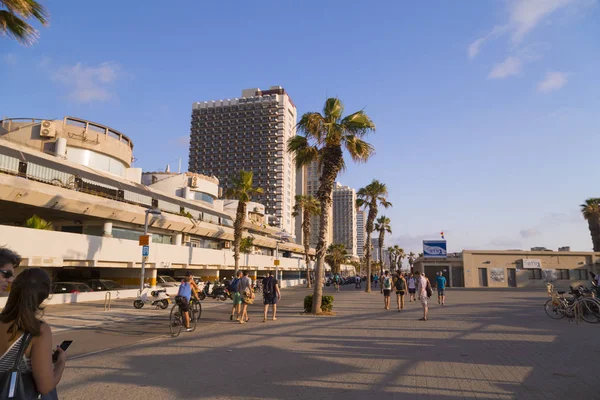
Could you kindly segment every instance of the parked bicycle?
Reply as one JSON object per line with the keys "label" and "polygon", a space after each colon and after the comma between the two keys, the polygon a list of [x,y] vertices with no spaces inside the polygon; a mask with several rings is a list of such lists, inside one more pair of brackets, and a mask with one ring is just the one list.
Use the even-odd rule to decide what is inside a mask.
{"label": "parked bicycle", "polygon": [[585,288],[581,287],[575,290],[571,287],[570,293],[574,296],[567,299],[564,295],[567,291],[555,291],[549,286],[549,293],[551,297],[545,304],[544,307],[546,314],[553,319],[561,319],[566,316],[570,319],[574,319],[579,320],[580,318],[589,323],[600,323],[600,301],[593,297],[585,297]]}
{"label": "parked bicycle", "polygon": [[[170,333],[172,337],[178,337],[185,325],[185,318],[184,313],[181,309],[180,304],[176,297],[176,304],[174,304],[171,310],[170,317]],[[192,297],[190,301],[189,307],[190,325],[191,333],[196,329],[197,323],[201,316],[202,310],[201,302]]]}

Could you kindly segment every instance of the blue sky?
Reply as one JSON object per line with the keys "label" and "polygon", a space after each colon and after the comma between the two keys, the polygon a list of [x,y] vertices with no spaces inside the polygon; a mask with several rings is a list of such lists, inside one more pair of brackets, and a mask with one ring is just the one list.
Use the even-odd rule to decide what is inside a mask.
{"label": "blue sky", "polygon": [[419,252],[421,239],[438,239],[440,230],[446,232],[449,250],[572,246],[576,250],[592,250],[587,226],[577,207],[587,197],[600,196],[597,184],[600,141],[600,78],[600,8],[597,0],[571,0],[370,2],[327,1],[181,2],[169,8],[165,2],[104,1],[90,2],[66,0],[44,2],[51,14],[50,27],[40,27],[40,41],[28,48],[0,37],[0,116],[58,118],[68,114],[95,121],[122,131],[134,140],[136,165],[147,170],[163,169],[168,162],[175,169],[179,156],[186,167],[191,104],[195,101],[237,97],[243,88],[285,86],[300,112],[320,110],[327,96],[340,96],[349,112],[364,108],[377,124],[377,132],[368,138],[378,152],[366,165],[351,165],[338,180],[358,189],[376,178],[388,184],[393,208],[385,212],[392,219],[392,242]]}

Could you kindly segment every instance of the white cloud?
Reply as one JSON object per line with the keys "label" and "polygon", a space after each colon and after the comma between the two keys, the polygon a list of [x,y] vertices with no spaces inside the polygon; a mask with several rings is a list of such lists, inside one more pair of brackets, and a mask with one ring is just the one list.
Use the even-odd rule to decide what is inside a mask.
{"label": "white cloud", "polygon": [[81,63],[77,63],[72,66],[64,66],[52,73],[52,79],[57,82],[66,86],[68,91],[68,97],[74,101],[81,103],[88,103],[96,101],[106,101],[114,97],[113,86],[116,81],[123,76],[122,68],[117,63],[111,62],[104,62],[96,66],[88,66]]}
{"label": "white cloud", "polygon": [[537,28],[540,23],[548,20],[550,16],[561,10],[566,10],[573,11],[578,9],[580,10],[595,4],[597,0],[509,0],[507,3],[508,20],[503,24],[495,27],[487,34],[471,43],[468,47],[467,51],[469,59],[475,58],[479,53],[483,44],[490,39],[499,37],[506,33],[510,35],[512,43],[517,45],[521,43],[527,35]]}
{"label": "white cloud", "polygon": [[15,54],[11,53],[7,53],[3,55],[1,59],[2,63],[8,66],[15,66],[17,63],[17,57]]}
{"label": "white cloud", "polygon": [[522,67],[522,63],[520,59],[516,57],[510,56],[505,59],[504,61],[499,64],[495,65],[488,75],[488,79],[502,79],[510,76],[519,74]]}
{"label": "white cloud", "polygon": [[546,77],[542,81],[538,83],[538,91],[545,93],[552,91],[557,90],[565,86],[568,80],[568,74],[563,72],[550,71],[552,72],[547,72]]}
{"label": "white cloud", "polygon": [[578,3],[578,0],[514,0],[509,3],[510,24],[512,27],[512,39],[514,43],[518,43],[522,41],[525,36],[536,28],[536,26],[546,18],[558,10],[574,4]]}
{"label": "white cloud", "polygon": [[532,228],[528,229],[522,230],[520,232],[521,237],[525,238],[529,238],[537,236],[538,236],[542,233],[536,228]]}

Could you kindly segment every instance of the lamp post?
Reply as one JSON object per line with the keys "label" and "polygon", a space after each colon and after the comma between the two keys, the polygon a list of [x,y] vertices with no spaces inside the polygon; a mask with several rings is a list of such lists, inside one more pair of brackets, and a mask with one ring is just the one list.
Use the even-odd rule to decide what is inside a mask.
{"label": "lamp post", "polygon": [[[158,209],[146,209],[145,212],[144,235],[145,236],[149,235],[148,234],[148,224],[149,214],[160,216],[162,212]],[[142,293],[144,289],[145,269],[146,260],[146,256],[142,256],[141,272],[140,289],[140,294]]]}

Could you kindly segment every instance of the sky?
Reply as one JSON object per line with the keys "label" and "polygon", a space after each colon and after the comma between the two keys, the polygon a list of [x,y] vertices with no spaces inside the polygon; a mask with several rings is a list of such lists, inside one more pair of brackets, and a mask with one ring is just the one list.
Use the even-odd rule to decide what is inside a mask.
{"label": "sky", "polygon": [[579,205],[588,197],[600,197],[597,181],[600,140],[600,5],[598,0],[569,0],[355,1],[245,1],[216,2],[178,1],[176,6],[153,0],[143,2],[109,0],[101,2],[41,1],[50,11],[50,25],[39,28],[40,40],[29,48],[0,36],[0,117],[61,118],[68,115],[95,121],[123,132],[134,141],[135,166],[148,170],[176,169],[179,157],[186,168],[192,102],[238,97],[244,88],[284,86],[298,108],[298,114],[321,110],[326,97],[340,97],[349,113],[362,109],[373,119],[378,129],[367,138],[377,152],[366,164],[351,164],[338,180],[357,189],[377,179],[387,184],[393,207],[383,212],[391,219],[393,233],[385,245],[398,244],[407,251],[421,252],[423,239],[438,239],[444,230],[450,252],[466,249],[528,249],[533,246],[571,246],[572,250],[590,251],[592,245],[586,221],[580,216]]}

